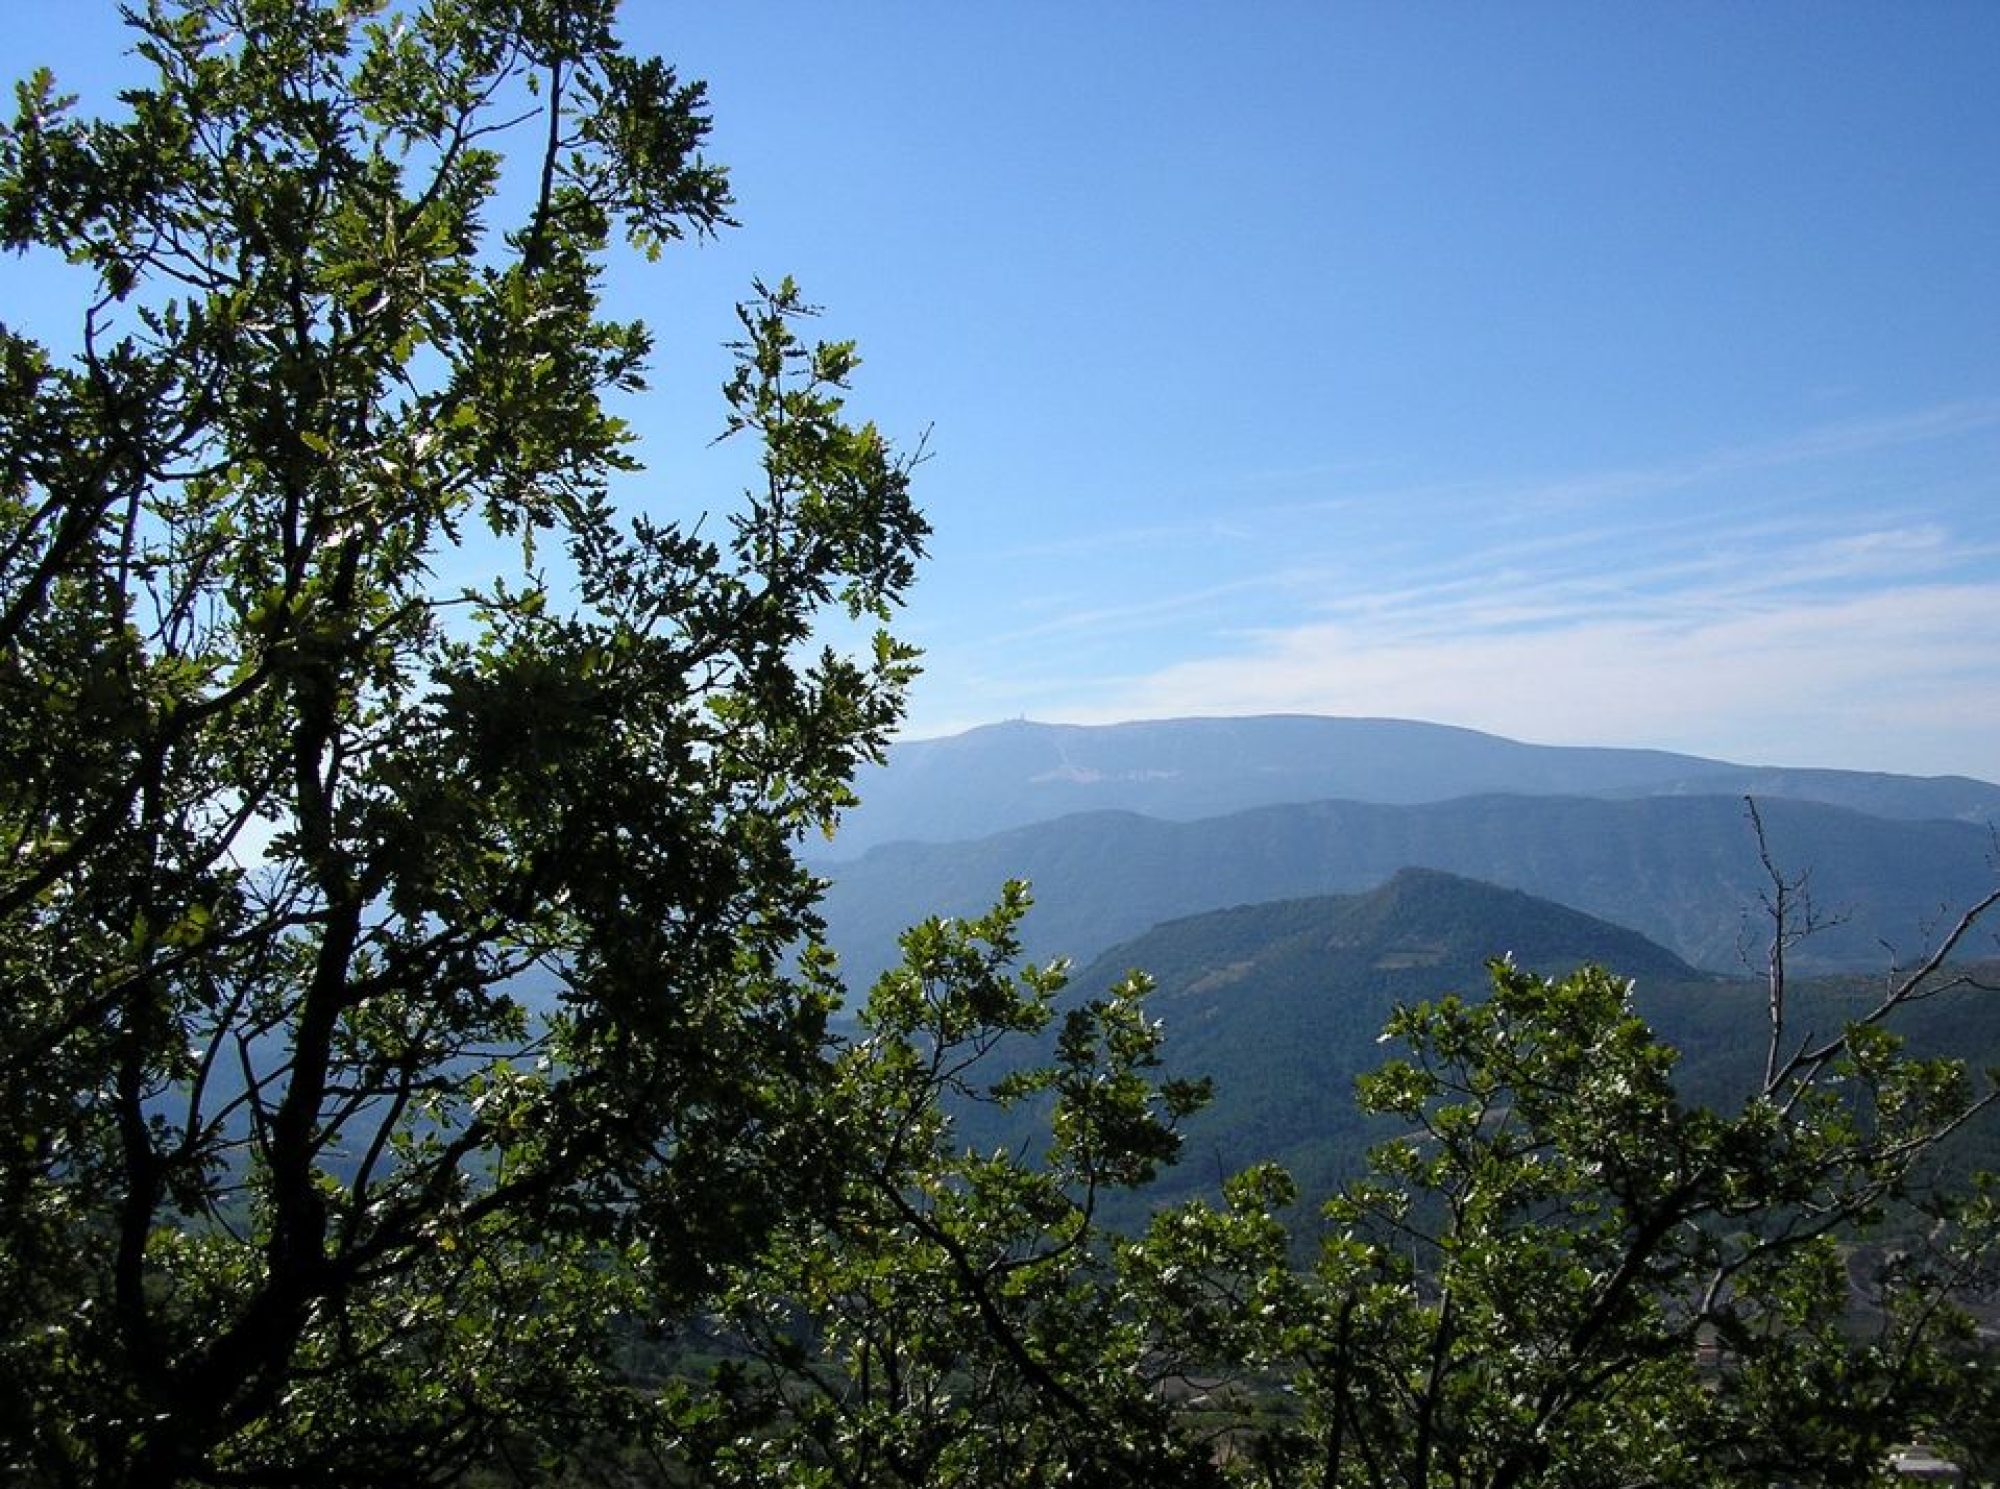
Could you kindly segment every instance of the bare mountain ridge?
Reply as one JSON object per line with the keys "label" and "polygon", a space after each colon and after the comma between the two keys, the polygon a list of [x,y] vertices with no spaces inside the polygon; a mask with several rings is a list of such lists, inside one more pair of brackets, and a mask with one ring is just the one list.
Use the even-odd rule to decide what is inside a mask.
{"label": "bare mountain ridge", "polygon": [[1532,745],[1464,728],[1408,720],[1277,715],[1243,718],[1193,718],[1099,726],[1050,725],[1023,721],[992,725],[949,737],[898,743],[884,766],[865,770],[856,784],[863,804],[849,815],[832,850],[842,860],[888,842],[958,842],[1083,812],[1128,811],[1169,821],[1188,821],[1287,803],[1339,800],[1385,805],[1419,805],[1488,794],[1584,796],[1611,800],[1653,796],[1756,796],[1814,801],[1894,820],[2000,821],[2000,786],[1965,778],[1746,765],[1659,750]]}

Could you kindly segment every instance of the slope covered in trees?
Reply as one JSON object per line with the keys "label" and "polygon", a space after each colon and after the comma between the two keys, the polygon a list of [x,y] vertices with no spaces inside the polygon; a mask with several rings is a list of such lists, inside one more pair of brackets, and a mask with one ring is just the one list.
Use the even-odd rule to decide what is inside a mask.
{"label": "slope covered in trees", "polygon": [[1704,982],[1697,970],[1638,934],[1529,895],[1429,870],[1405,870],[1371,893],[1251,905],[1171,922],[1103,954],[1078,973],[1080,987],[1103,987],[1140,968],[1157,984],[1147,1006],[1166,1030],[1165,1068],[1212,1079],[1216,1098],[1185,1125],[1190,1159],[1162,1185],[1214,1187],[1221,1177],[1268,1159],[1284,1164],[1314,1205],[1360,1172],[1367,1147],[1380,1136],[1354,1106],[1355,1081],[1380,1061],[1379,1034],[1397,1007],[1452,993],[1477,994],[1487,985],[1486,962],[1501,955],[1525,969],[1555,976],[1589,963],[1613,967],[1645,984]]}
{"label": "slope covered in trees", "polygon": [[[1184,1124],[1189,1160],[1160,1181],[1156,1194],[1215,1188],[1223,1176],[1269,1158],[1283,1163],[1313,1205],[1359,1175],[1368,1147],[1383,1136],[1354,1103],[1355,1084],[1383,1058],[1379,1035],[1397,1009],[1448,995],[1482,997],[1495,956],[1531,972],[1557,977],[1587,963],[1612,968],[1635,983],[1633,1006],[1682,1058],[1676,1076],[1690,1097],[1723,1108],[1740,1101],[1759,1083],[1762,1053],[1752,1033],[1766,1012],[1767,986],[1763,980],[1705,974],[1635,933],[1529,895],[1429,870],[1405,870],[1371,893],[1249,905],[1169,922],[1102,954],[1076,974],[1076,986],[1103,987],[1140,968],[1156,983],[1147,1007],[1164,1025],[1163,1065],[1174,1073],[1212,1078],[1214,1101]],[[1961,1056],[1977,1066],[2000,1065],[2000,1000],[1976,985],[1925,998],[1898,1021],[1916,1053]],[[1831,1031],[1867,1010],[1881,993],[1880,975],[1794,979],[1788,992],[1799,1028]],[[1988,1133],[1976,1151],[2000,1156]]]}

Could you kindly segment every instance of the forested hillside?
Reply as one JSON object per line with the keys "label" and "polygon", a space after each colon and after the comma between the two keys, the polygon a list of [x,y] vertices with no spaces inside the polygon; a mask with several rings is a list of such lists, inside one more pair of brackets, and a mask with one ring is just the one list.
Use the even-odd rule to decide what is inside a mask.
{"label": "forested hillside", "polygon": [[[1366,1149],[1385,1134],[1354,1106],[1354,1081],[1381,1062],[1381,1034],[1395,1007],[1454,996],[1484,997],[1489,959],[1504,956],[1523,969],[1556,976],[1593,962],[1635,982],[1634,1008],[1683,1056],[1676,1075],[1689,1096],[1725,1107],[1743,1099],[1759,1077],[1768,988],[1760,978],[1708,976],[1636,933],[1526,894],[1434,871],[1405,870],[1371,893],[1251,905],[1168,922],[1101,955],[1078,972],[1072,983],[1081,997],[1141,968],[1158,984],[1147,1007],[1164,1022],[1164,1067],[1177,1075],[1213,1078],[1214,1104],[1187,1122],[1188,1162],[1162,1181],[1161,1195],[1216,1186],[1220,1177],[1267,1157],[1284,1162],[1309,1197],[1324,1197],[1359,1175]],[[1982,988],[1966,988],[1924,1000],[1898,1022],[1916,1051],[2000,1065],[2000,998]],[[1881,992],[1879,975],[1794,980],[1790,993],[1801,1034],[1831,1034]],[[1981,1134],[1977,1152],[2000,1157],[2000,1134]]]}

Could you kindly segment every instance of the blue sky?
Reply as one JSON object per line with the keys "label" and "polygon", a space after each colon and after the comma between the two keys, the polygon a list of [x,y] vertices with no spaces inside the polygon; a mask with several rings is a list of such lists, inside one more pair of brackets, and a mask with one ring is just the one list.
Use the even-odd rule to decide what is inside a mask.
{"label": "blue sky", "polygon": [[[866,358],[852,406],[907,443],[930,431],[918,487],[937,534],[903,629],[929,653],[909,729],[927,735],[1012,716],[1071,721],[1278,711],[1417,716],[1545,742],[1658,745],[1746,761],[2000,776],[2000,8],[1990,4],[1364,5],[1324,3],[664,4],[627,0],[628,36],[711,83],[715,156],[733,168],[742,228],[618,279],[619,309],[654,321],[662,351],[653,397],[632,411],[653,470],[626,498],[669,514],[726,504],[734,457],[711,449],[731,306],[753,276],[793,274]],[[16,72],[45,57],[90,101],[114,33],[61,4],[16,0]]]}

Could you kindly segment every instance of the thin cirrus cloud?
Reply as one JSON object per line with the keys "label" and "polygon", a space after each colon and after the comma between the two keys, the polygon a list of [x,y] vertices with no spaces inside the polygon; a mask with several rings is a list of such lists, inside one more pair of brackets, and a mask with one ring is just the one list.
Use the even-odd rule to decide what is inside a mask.
{"label": "thin cirrus cloud", "polygon": [[[1128,679],[1093,706],[1067,715],[1078,721],[1204,713],[1312,712],[1438,719],[1544,742],[1653,745],[1774,763],[1821,764],[1996,776],[2000,710],[1988,640],[2000,625],[2000,585],[1939,583],[1893,587],[1855,596],[1757,604],[1741,587],[1721,594],[1691,589],[1655,602],[1648,613],[1601,614],[1585,601],[1547,604],[1525,625],[1502,628],[1493,614],[1469,614],[1460,630],[1398,616],[1304,624],[1252,634],[1227,652]],[[1803,733],[1821,742],[1820,759],[1798,759],[1792,742]]]}
{"label": "thin cirrus cloud", "polygon": [[1727,484],[1738,478],[1835,461],[1854,461],[1901,449],[1981,433],[2000,427],[2000,399],[1966,399],[1900,414],[1817,426],[1790,437],[1708,452],[1687,460],[1640,468],[1589,473],[1540,485],[1520,495],[1546,508],[1582,507]]}

